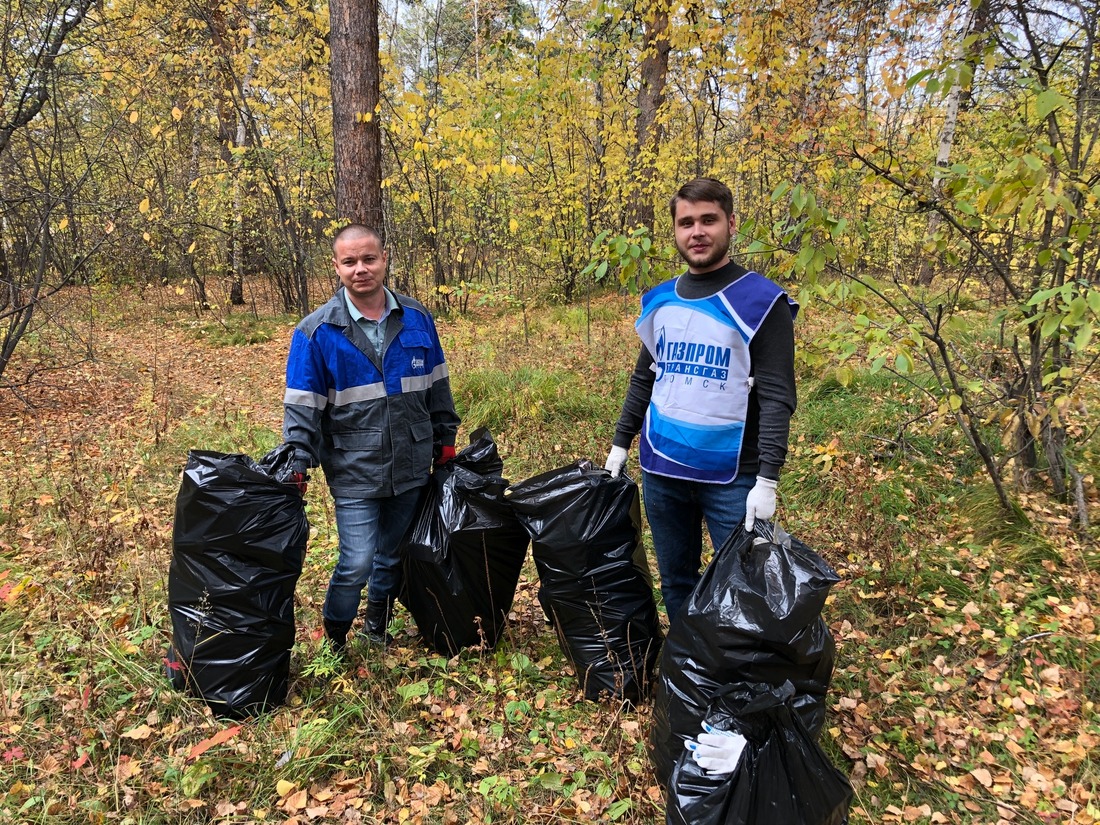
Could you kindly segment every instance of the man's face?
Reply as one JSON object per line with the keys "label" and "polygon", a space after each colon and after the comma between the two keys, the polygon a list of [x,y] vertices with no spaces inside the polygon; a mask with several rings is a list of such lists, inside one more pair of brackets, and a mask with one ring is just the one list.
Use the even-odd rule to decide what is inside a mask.
{"label": "man's face", "polygon": [[333,263],[341,282],[354,300],[371,301],[381,294],[387,263],[387,254],[381,247],[379,240],[372,235],[363,235],[358,237],[342,237],[335,241]]}
{"label": "man's face", "polygon": [[674,223],[676,248],[689,266],[689,270],[696,273],[706,273],[719,268],[727,262],[730,241],[735,230],[735,218],[731,215],[726,215],[718,203],[709,201],[690,202],[680,198],[677,202]]}

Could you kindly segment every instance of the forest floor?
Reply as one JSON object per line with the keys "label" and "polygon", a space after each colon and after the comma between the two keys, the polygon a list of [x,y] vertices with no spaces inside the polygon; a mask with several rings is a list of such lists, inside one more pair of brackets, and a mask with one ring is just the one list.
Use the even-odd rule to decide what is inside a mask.
{"label": "forest floor", "polygon": [[[54,309],[68,324],[25,342],[0,391],[0,757],[0,821],[253,822],[661,822],[664,806],[648,761],[649,707],[621,708],[585,701],[536,601],[538,579],[529,561],[520,579],[509,630],[499,649],[446,659],[426,652],[402,608],[395,647],[383,654],[356,645],[349,669],[325,659],[318,614],[335,548],[330,499],[320,477],[309,490],[310,550],[296,596],[298,629],[288,706],[251,722],[230,724],[168,686],[161,659],[171,630],[165,601],[175,497],[189,448],[261,455],[280,441],[285,355],[294,320],[263,313],[196,313],[171,288],[130,294],[78,295]],[[1074,533],[1063,508],[1034,493],[1022,497],[1026,523],[984,518],[943,463],[960,447],[943,434],[930,434],[929,462],[892,463],[860,447],[859,418],[897,388],[867,386],[851,396],[807,378],[783,490],[788,530],[810,541],[842,574],[825,614],[839,647],[823,747],[854,784],[851,823],[1098,823],[1100,645],[1093,616],[1099,564],[1091,541]],[[602,464],[637,346],[631,327],[635,299],[607,295],[589,305],[448,317],[438,320],[465,425],[489,424],[513,481],[585,457]]]}

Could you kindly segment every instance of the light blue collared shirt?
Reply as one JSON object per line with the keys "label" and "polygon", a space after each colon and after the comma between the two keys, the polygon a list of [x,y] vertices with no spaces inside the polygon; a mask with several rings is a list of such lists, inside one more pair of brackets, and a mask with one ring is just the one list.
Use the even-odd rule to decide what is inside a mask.
{"label": "light blue collared shirt", "polygon": [[374,348],[380,360],[381,359],[386,335],[387,322],[390,312],[398,308],[398,303],[394,295],[387,289],[383,287],[386,298],[386,305],[382,315],[377,321],[367,318],[354,304],[345,288],[345,302],[352,318],[364,333]]}

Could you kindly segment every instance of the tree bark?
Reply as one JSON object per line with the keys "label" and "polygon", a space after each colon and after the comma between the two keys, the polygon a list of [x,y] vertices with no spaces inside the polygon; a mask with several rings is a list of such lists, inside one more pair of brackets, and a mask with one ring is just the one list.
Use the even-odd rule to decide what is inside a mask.
{"label": "tree bark", "polygon": [[638,113],[635,124],[636,152],[634,163],[636,182],[629,217],[631,228],[644,226],[653,232],[655,216],[653,187],[655,183],[656,165],[663,138],[663,128],[658,118],[660,107],[664,103],[669,61],[670,45],[668,38],[669,13],[667,0],[652,0],[653,6],[646,14],[644,22],[644,49],[640,70],[640,87],[638,93]]}
{"label": "tree bark", "polygon": [[36,51],[33,60],[27,61],[31,69],[21,89],[14,86],[4,89],[5,107],[0,113],[4,116],[0,121],[0,152],[5,149],[15,131],[30,123],[41,111],[49,97],[49,83],[55,69],[56,62],[65,45],[66,38],[82,23],[94,4],[94,0],[78,0],[63,8],[59,8],[53,18],[43,21],[42,28],[45,32],[42,42],[35,44]]}
{"label": "tree bark", "polygon": [[[964,95],[969,96],[970,84],[964,85],[957,81],[952,86],[945,101],[944,118],[938,140],[935,176],[932,185],[933,198],[937,200],[942,196],[943,184],[942,171],[948,169],[953,148],[959,112],[964,102]],[[967,46],[966,40],[974,30],[976,21],[988,19],[988,0],[980,0],[977,6],[971,6],[966,14],[956,55],[959,60],[959,71],[964,60],[976,63],[973,56],[979,52],[974,45]],[[917,283],[930,287],[935,277],[934,259],[932,255],[923,255]],[[938,211],[932,210],[928,215],[924,237],[932,240],[940,228],[943,218]]]}
{"label": "tree bark", "polygon": [[330,22],[331,83],[335,171],[336,209],[339,220],[367,224],[382,234],[384,230],[381,187],[382,175],[381,133],[376,112],[380,99],[381,69],[379,55],[378,0],[329,0]]}
{"label": "tree bark", "polygon": [[[252,212],[244,205],[253,201],[256,188],[253,181],[245,175],[242,169],[243,157],[234,158],[236,172],[234,176],[234,222],[232,240],[232,256],[230,294],[230,304],[237,306],[244,305],[244,276],[246,267],[256,267],[261,258],[256,239],[257,230]],[[247,119],[249,115],[245,105],[250,96],[255,68],[255,59],[250,59],[244,74],[240,81],[241,106],[236,115],[237,123],[236,146],[241,148],[254,146]],[[253,14],[249,19],[249,26],[245,49],[247,53],[251,53],[256,37],[256,18]]]}

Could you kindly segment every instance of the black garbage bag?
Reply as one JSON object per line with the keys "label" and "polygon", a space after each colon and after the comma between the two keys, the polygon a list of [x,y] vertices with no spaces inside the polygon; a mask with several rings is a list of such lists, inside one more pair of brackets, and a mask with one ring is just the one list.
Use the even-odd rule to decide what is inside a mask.
{"label": "black garbage bag", "polygon": [[648,695],[661,638],[650,574],[641,540],[640,500],[637,485],[625,476],[616,477],[584,460],[537,476],[508,488],[508,499],[532,537],[532,554],[540,580],[539,600],[578,676],[586,698],[597,700],[606,695],[634,703]]}
{"label": "black garbage bag", "polygon": [[830,761],[791,706],[796,687],[788,681],[777,687],[764,684],[736,684],[717,696],[706,713],[705,721],[718,730],[737,731],[748,741],[734,774],[710,776],[694,762],[690,753],[682,748],[675,761],[668,788],[668,821],[674,825],[758,825],[762,823],[797,823],[801,825],[844,825],[853,791],[847,779]]}
{"label": "black garbage bag", "polygon": [[499,476],[504,466],[490,433],[484,427],[472,433],[470,445],[459,452],[454,460],[435,470],[422,498],[418,515],[404,539],[404,584],[401,599],[412,615],[423,638],[435,651],[451,657],[468,646],[495,647],[504,632],[530,539],[504,497],[508,482]]}
{"label": "black garbage bag", "polygon": [[196,693],[218,714],[238,718],[254,714],[282,703],[287,695],[291,652],[295,634],[293,594],[302,567],[310,530],[301,496],[289,478],[292,447],[284,444],[257,462],[245,455],[191,450],[177,497],[173,537],[173,552],[168,581],[168,602],[174,632],[167,656],[167,671],[175,687]]}
{"label": "black garbage bag", "polygon": [[657,782],[666,787],[674,762],[679,758],[686,739],[696,737],[712,699],[733,683],[762,683],[777,688],[789,681],[795,689],[789,704],[813,739],[819,734],[824,722],[825,700],[835,661],[835,641],[820,614],[829,590],[840,579],[830,566],[801,541],[766,523],[758,521],[755,533],[739,527],[717,552],[669,630],[662,655],[654,702],[651,751]]}

